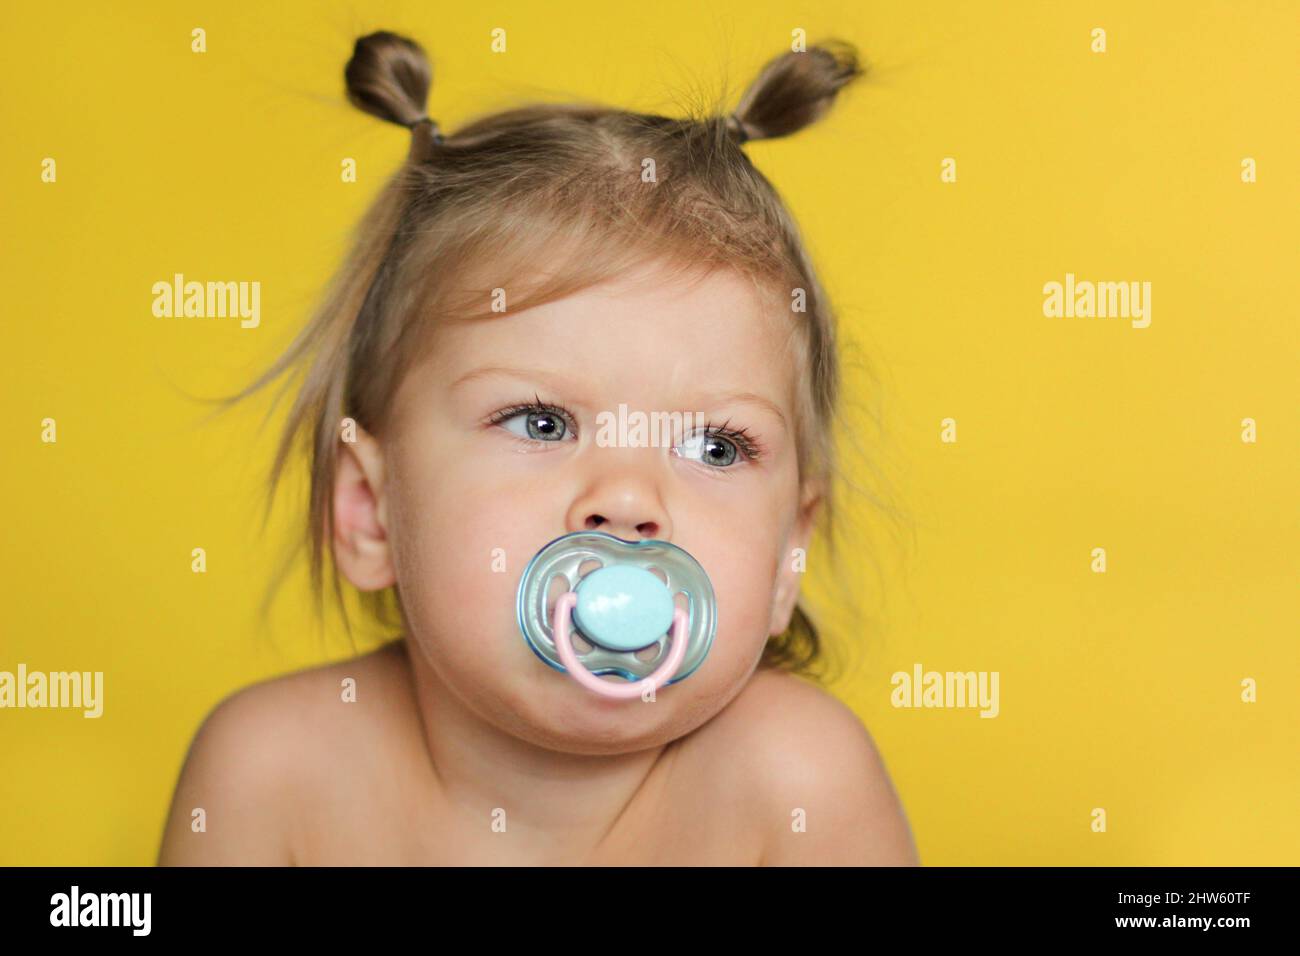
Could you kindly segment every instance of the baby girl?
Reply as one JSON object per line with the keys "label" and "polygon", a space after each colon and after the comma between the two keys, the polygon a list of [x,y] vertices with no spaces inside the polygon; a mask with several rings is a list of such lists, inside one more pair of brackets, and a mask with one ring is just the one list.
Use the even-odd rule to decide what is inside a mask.
{"label": "baby girl", "polygon": [[[588,105],[536,105],[484,117],[447,136],[424,112],[432,71],[421,47],[384,31],[360,38],[344,75],[353,105],[412,130],[410,155],[363,221],[357,243],[320,311],[290,349],[244,396],[294,368],[304,373],[273,470],[277,481],[300,441],[309,452],[311,581],[320,596],[327,564],[340,597],[339,572],[378,609],[387,598],[400,613],[401,637],[366,655],[257,684],[223,700],[198,730],[177,785],[158,861],[162,864],[369,865],[910,865],[918,861],[907,822],[872,739],[851,710],[802,674],[818,652],[817,630],[798,605],[802,560],[815,527],[829,515],[839,375],[832,315],[789,212],[742,144],[795,133],[825,113],[841,88],[861,73],[852,48],[837,42],[783,54],[766,65],[732,114],[675,119]],[[592,541],[626,579],[545,589],[535,618],[521,597],[548,543],[577,554]],[[622,407],[648,415],[685,412],[691,427],[663,442],[600,440],[599,424]],[[662,597],[673,575],[696,576],[688,599]],[[560,600],[571,586],[580,593],[576,618]],[[589,660],[626,662],[591,670]]]}

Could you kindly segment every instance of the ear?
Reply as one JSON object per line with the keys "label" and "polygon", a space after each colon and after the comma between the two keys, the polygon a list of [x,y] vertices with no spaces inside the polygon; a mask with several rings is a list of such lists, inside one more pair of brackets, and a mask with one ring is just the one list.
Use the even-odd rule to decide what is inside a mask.
{"label": "ear", "polygon": [[824,498],[820,484],[810,482],[802,494],[799,509],[782,551],[774,589],[770,628],[770,636],[776,636],[788,629],[799,595],[802,576],[813,528]]}
{"label": "ear", "polygon": [[333,526],[333,541],[336,564],[350,582],[363,591],[381,590],[395,583],[395,575],[387,529],[387,509],[384,478],[385,470],[382,450],[377,440],[357,426],[354,441],[339,439],[334,479]]}

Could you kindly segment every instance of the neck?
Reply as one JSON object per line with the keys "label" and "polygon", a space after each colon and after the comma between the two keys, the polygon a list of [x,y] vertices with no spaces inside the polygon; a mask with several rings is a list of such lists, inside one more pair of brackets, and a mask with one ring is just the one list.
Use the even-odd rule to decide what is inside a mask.
{"label": "neck", "polygon": [[490,833],[494,815],[504,811],[508,832],[521,837],[516,848],[539,852],[558,849],[567,854],[594,850],[615,827],[665,756],[673,752],[670,744],[621,755],[582,755],[552,750],[510,734],[469,708],[444,681],[410,638],[403,640],[410,666],[424,745],[443,797],[468,827],[481,825],[485,834]]}

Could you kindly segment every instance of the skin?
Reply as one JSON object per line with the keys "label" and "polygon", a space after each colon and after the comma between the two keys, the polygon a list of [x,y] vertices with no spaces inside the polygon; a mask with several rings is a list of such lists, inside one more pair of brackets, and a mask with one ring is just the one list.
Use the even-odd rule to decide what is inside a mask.
{"label": "skin", "polygon": [[[397,586],[407,627],[404,639],[364,657],[255,685],[224,701],[203,724],[181,773],[159,863],[915,864],[917,854],[898,800],[870,736],[850,709],[814,685],[787,674],[755,670],[766,640],[787,628],[800,589],[791,549],[807,547],[821,495],[798,479],[793,422],[797,380],[788,340],[790,315],[733,272],[701,273],[685,285],[653,266],[535,309],[439,326],[428,354],[402,380],[381,433],[340,444],[334,511],[336,561],[343,575],[362,591]],[[629,539],[664,538],[689,551],[708,572],[717,596],[718,628],[710,654],[690,679],[660,690],[653,702],[603,699],[538,660],[519,635],[514,606],[519,574],[538,547],[567,532],[591,528]],[[598,412],[616,412],[621,402],[634,412],[701,412],[714,427],[745,428],[761,448],[754,461],[726,439],[655,447],[602,447],[596,443]],[[563,432],[541,412],[531,418],[551,439],[528,432],[529,413],[492,425],[491,415],[535,395],[574,413]],[[338,686],[346,676],[356,680],[357,702],[341,706]],[[203,807],[216,826],[193,833],[193,807]],[[493,556],[504,554],[506,573],[493,570]]]}

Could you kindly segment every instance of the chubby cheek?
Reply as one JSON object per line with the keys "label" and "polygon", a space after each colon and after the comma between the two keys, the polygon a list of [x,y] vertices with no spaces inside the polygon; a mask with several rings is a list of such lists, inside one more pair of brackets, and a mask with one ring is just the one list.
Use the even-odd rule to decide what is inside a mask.
{"label": "chubby cheek", "polygon": [[723,693],[748,677],[761,654],[768,636],[772,595],[776,571],[776,544],[774,540],[750,538],[743,542],[728,542],[721,545],[702,545],[691,552],[708,571],[715,595],[718,619],[714,644],[700,670],[682,687],[707,674],[711,692]]}
{"label": "chubby cheek", "polygon": [[523,646],[515,619],[515,601],[518,578],[541,536],[542,544],[548,538],[528,509],[502,500],[512,492],[486,484],[448,480],[445,472],[436,483],[399,483],[391,502],[391,535],[400,597],[414,638],[423,648],[428,659],[477,683],[497,672],[502,660]]}

